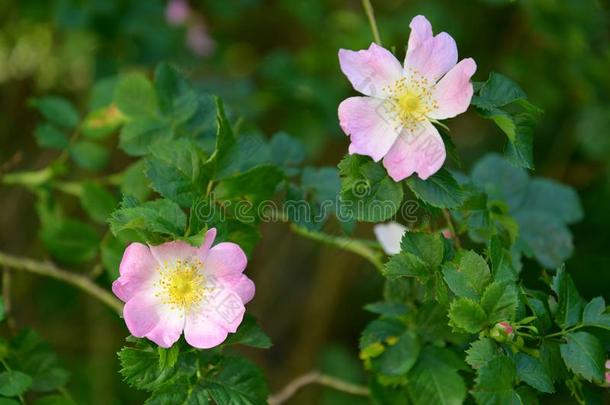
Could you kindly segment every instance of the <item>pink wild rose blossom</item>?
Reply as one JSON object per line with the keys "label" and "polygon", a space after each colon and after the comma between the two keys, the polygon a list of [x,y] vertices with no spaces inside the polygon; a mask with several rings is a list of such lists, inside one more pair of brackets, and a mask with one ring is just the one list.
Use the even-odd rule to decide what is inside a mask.
{"label": "pink wild rose blossom", "polygon": [[410,24],[411,31],[403,67],[390,51],[374,43],[366,50],[355,51],[339,49],[339,60],[341,69],[356,90],[365,97],[350,97],[339,104],[338,113],[341,127],[350,138],[349,154],[368,155],[376,161],[383,159],[383,164],[393,180],[400,181],[415,173],[424,180],[438,171],[444,163],[446,152],[442,138],[432,123],[438,120],[454,117],[466,111],[473,94],[471,79],[477,68],[473,59],[469,58],[458,61],[457,47],[453,38],[445,32],[433,36],[431,23],[422,15],[413,18]]}
{"label": "pink wild rose blossom", "polygon": [[216,235],[216,229],[212,228],[206,234],[202,247],[196,248],[182,241],[169,242],[158,246],[149,246],[139,243],[131,243],[125,251],[120,266],[120,276],[112,285],[113,293],[125,303],[123,314],[128,329],[133,336],[146,338],[165,348],[172,346],[180,337],[183,331],[186,340],[191,346],[204,349],[219,345],[226,339],[229,332],[235,333],[245,314],[244,305],[253,298],[255,291],[254,283],[242,273],[247,265],[246,255],[237,244],[226,242],[211,247]]}
{"label": "pink wild rose blossom", "polygon": [[178,26],[186,23],[191,14],[191,9],[189,5],[187,0],[170,0],[167,4],[165,12],[166,21],[171,25]]}

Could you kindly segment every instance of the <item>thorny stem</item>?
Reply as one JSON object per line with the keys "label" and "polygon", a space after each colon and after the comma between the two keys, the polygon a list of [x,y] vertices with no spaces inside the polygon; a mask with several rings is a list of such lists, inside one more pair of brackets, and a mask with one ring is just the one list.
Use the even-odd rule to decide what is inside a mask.
{"label": "thorny stem", "polygon": [[316,371],[312,371],[296,378],[277,393],[269,397],[268,403],[271,405],[279,405],[284,403],[292,397],[302,388],[311,384],[317,384],[350,394],[361,396],[369,396],[370,392],[367,387],[358,385],[330,376],[321,373]]}
{"label": "thorny stem", "polygon": [[566,334],[582,328],[585,325],[576,325],[574,327],[550,334],[543,336],[544,338],[559,337],[560,337]]}
{"label": "thorny stem", "polygon": [[383,264],[381,260],[382,254],[374,248],[372,243],[368,241],[354,239],[345,237],[335,236],[316,231],[312,231],[294,224],[290,225],[291,230],[297,234],[307,238],[333,246],[343,250],[349,251],[358,255],[369,261],[375,268],[381,272],[383,269]]}
{"label": "thorny stem", "polygon": [[57,267],[54,264],[36,261],[28,258],[14,256],[6,254],[0,252],[0,264],[15,270],[19,270],[53,278],[70,284],[84,291],[108,306],[120,315],[122,314],[123,304],[109,292],[96,284],[87,277],[82,275],[72,273]]}
{"label": "thorny stem", "polygon": [[375,18],[374,11],[370,0],[362,0],[362,3],[368,18],[374,40],[378,45],[382,45],[380,36],[379,32]]}

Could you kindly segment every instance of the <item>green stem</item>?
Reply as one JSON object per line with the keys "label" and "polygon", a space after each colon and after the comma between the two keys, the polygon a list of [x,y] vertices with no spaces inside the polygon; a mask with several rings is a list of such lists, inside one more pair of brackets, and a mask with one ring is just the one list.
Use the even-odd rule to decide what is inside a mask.
{"label": "green stem", "polygon": [[0,264],[12,269],[24,271],[56,279],[72,285],[80,289],[108,306],[121,316],[124,305],[109,292],[96,284],[87,277],[60,269],[53,264],[35,261],[28,258],[14,256],[6,254],[0,252]]}
{"label": "green stem", "polygon": [[374,40],[377,44],[381,46],[382,44],[379,32],[375,18],[374,11],[370,0],[362,0],[362,3],[369,21]]}
{"label": "green stem", "polygon": [[443,209],[442,211],[448,227],[450,231],[452,234],[453,239],[457,248],[461,248],[461,242],[459,238],[451,218],[451,215],[447,209]]}
{"label": "green stem", "polygon": [[290,227],[293,232],[304,237],[336,247],[343,250],[349,251],[358,255],[369,261],[375,268],[381,272],[383,269],[383,264],[381,260],[382,254],[373,247],[373,243],[369,241],[360,240],[344,237],[335,236],[316,231],[312,231],[291,223]]}
{"label": "green stem", "polygon": [[580,329],[584,327],[584,325],[578,325],[571,328],[557,332],[547,335],[543,336],[543,338],[561,337],[576,330]]}

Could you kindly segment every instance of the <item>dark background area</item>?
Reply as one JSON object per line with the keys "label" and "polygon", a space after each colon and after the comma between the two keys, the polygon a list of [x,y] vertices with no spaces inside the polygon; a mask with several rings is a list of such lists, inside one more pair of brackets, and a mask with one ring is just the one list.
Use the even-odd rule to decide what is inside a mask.
{"label": "dark background area", "polygon": [[[281,129],[298,138],[307,146],[309,164],[335,166],[346,152],[348,142],[339,127],[335,109],[341,100],[355,93],[338,68],[337,49],[363,49],[373,41],[360,1],[308,1],[274,0],[192,1],[190,22],[174,27],[165,20],[165,1],[94,0],[0,1],[0,7],[0,164],[3,172],[44,168],[57,154],[39,149],[32,134],[39,118],[27,101],[42,94],[62,94],[84,109],[94,81],[128,71],[151,72],[157,63],[168,60],[186,72],[194,85],[223,97],[234,116],[244,116],[248,126],[269,135]],[[585,219],[573,227],[575,253],[566,265],[582,294],[588,298],[601,295],[610,300],[610,117],[610,16],[607,4],[592,0],[538,0],[520,1],[484,0],[442,1],[382,0],[373,2],[383,43],[402,60],[409,32],[408,23],[415,14],[426,14],[436,32],[447,31],[457,40],[460,57],[474,57],[479,67],[474,79],[483,82],[492,70],[513,78],[527,93],[531,101],[545,110],[535,133],[535,174],[567,183],[578,191],[584,207]],[[371,316],[362,310],[362,306],[379,298],[383,282],[372,266],[350,254],[315,244],[291,233],[284,224],[264,224],[262,241],[257,247],[247,271],[257,284],[257,296],[249,306],[274,342],[272,350],[246,352],[266,369],[272,392],[299,374],[317,367],[356,380],[363,378],[357,354],[357,336]],[[13,307],[18,326],[33,326],[58,352],[72,375],[69,390],[82,403],[139,403],[143,397],[120,382],[116,354],[128,333],[121,319],[81,293],[57,282],[17,273],[13,281]],[[32,194],[22,188],[2,186],[0,190],[0,251],[38,258],[46,257],[37,234],[38,223]],[[463,165],[449,164],[466,172],[478,158],[490,151],[502,151],[505,137],[494,125],[470,111],[448,122]],[[354,398],[309,387],[291,403],[358,403]],[[214,49],[192,49],[185,40],[203,23]],[[115,136],[107,142],[116,149],[105,173],[121,171],[130,160],[115,147]],[[358,236],[373,238],[370,226],[362,225],[357,229]],[[78,201],[65,200],[65,205],[79,212]],[[537,263],[527,260],[524,272],[537,268]],[[99,281],[108,286],[111,280],[104,274]]]}

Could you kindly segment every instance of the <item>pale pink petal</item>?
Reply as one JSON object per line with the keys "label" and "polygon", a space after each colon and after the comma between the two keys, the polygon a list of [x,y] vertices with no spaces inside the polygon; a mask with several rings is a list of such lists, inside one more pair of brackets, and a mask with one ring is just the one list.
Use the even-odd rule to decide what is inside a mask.
{"label": "pale pink petal", "polygon": [[453,38],[449,34],[442,32],[419,43],[413,48],[409,47],[406,54],[405,61],[405,69],[408,76],[413,75],[418,78],[422,76],[426,78],[430,81],[430,85],[435,83],[441,77],[451,69],[457,62],[458,55],[457,50],[457,46]]}
{"label": "pale pink petal", "polygon": [[203,263],[203,272],[218,277],[227,274],[237,273],[238,274],[242,273],[246,267],[247,263],[247,258],[244,252],[239,245],[229,242],[224,242],[218,244],[210,249],[208,254]]}
{"label": "pale pink petal", "polygon": [[179,339],[185,324],[185,310],[165,305],[160,305],[156,307],[156,312],[159,318],[158,322],[154,328],[144,335],[145,337],[154,342],[161,347],[166,348],[170,347]]}
{"label": "pale pink petal", "polygon": [[390,255],[394,255],[400,253],[401,249],[401,241],[403,236],[408,229],[404,226],[395,222],[389,222],[382,224],[378,224],[374,226],[374,232],[378,241],[385,252]]}
{"label": "pale pink petal", "polygon": [[473,93],[473,87],[470,79],[476,70],[476,62],[471,58],[467,58],[462,60],[445,75],[435,86],[432,95],[438,106],[439,107],[432,111],[427,115],[434,119],[441,119],[450,118],[460,114],[466,111],[470,103]]}
{"label": "pale pink petal", "polygon": [[245,308],[239,296],[231,290],[224,288],[220,288],[212,291],[208,297],[207,295],[198,307],[192,309],[187,313],[185,327],[184,331],[187,342],[193,346],[200,348],[208,348],[213,347],[221,343],[225,340],[228,332],[234,333],[243,319],[245,312]]}
{"label": "pale pink petal", "polygon": [[160,304],[158,299],[152,294],[147,292],[143,292],[136,295],[127,302],[123,309],[123,314],[127,327],[132,335],[138,337],[144,337],[147,333],[151,332],[158,323],[160,319],[156,309]]}
{"label": "pale pink petal", "polygon": [[187,316],[184,330],[185,338],[188,344],[199,349],[208,349],[217,346],[223,342],[228,337],[228,331],[216,323],[212,320],[201,315],[202,316],[195,317]]}
{"label": "pale pink petal", "polygon": [[400,181],[410,176],[416,172],[420,178],[424,180],[439,170],[443,165],[446,155],[444,144],[440,135],[436,129],[430,122],[424,121],[419,124],[415,130],[409,131],[405,129],[398,138],[384,159],[383,163],[390,177],[396,181]]}
{"label": "pale pink petal", "polygon": [[154,274],[155,269],[157,268],[158,264],[151,254],[149,247],[139,243],[132,243],[125,250],[119,269],[120,277],[112,283],[112,290],[117,297],[125,302],[129,300],[139,291],[146,288]]}
{"label": "pale pink petal", "polygon": [[367,50],[354,51],[342,49],[339,50],[339,60],[341,69],[353,86],[355,90],[365,95],[384,98],[389,94],[387,88],[392,85],[403,76],[402,66],[393,54],[379,45],[372,43]]}
{"label": "pale pink petal", "polygon": [[420,44],[433,36],[432,27],[429,21],[423,15],[418,15],[413,18],[409,26],[411,29],[411,31],[408,42],[408,49],[413,49]]}
{"label": "pale pink petal", "polygon": [[198,258],[198,248],[194,247],[183,241],[172,241],[156,246],[151,246],[150,249],[153,256],[161,266],[171,267],[177,260],[184,260]]}
{"label": "pale pink petal", "polygon": [[351,143],[349,147],[349,153],[371,156],[375,161],[379,161],[390,149],[398,136],[401,126],[398,115],[394,113],[389,102],[369,97],[352,97],[345,100],[339,105],[338,112],[341,127],[346,134],[350,136]]}
{"label": "pale pink petal", "polygon": [[207,256],[212,245],[216,237],[217,233],[217,232],[216,228],[210,228],[206,233],[204,240],[201,246],[198,250],[198,256],[201,261],[204,261]]}
{"label": "pale pink petal", "polygon": [[243,274],[235,273],[227,274],[220,277],[220,282],[227,288],[234,292],[240,297],[240,298],[244,305],[253,299],[255,292],[255,286],[253,281]]}

